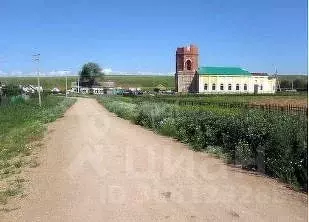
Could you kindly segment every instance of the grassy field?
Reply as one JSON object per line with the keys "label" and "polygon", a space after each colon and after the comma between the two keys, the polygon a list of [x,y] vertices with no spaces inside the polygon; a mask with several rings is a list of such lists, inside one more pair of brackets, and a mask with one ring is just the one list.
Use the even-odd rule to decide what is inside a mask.
{"label": "grassy field", "polygon": [[[61,89],[61,90],[65,90],[65,77],[40,77],[40,83],[44,90],[45,89],[51,89],[55,87],[57,87]],[[37,85],[37,78],[35,77],[0,77],[0,82],[5,82],[6,84],[10,84],[10,83],[18,85],[20,84],[25,85],[29,84],[33,85]],[[77,77],[68,77],[68,88],[70,88],[72,82],[77,80]]]}
{"label": "grassy field", "polygon": [[105,76],[105,79],[108,80],[115,81],[117,86],[128,87],[136,87],[149,88],[153,88],[159,85],[162,85],[168,88],[173,88],[175,87],[174,80],[174,76]]}
{"label": "grassy field", "polygon": [[289,105],[287,104],[298,106],[307,106],[308,100],[307,91],[302,93],[289,94],[283,93],[279,93],[272,95],[267,95],[263,94],[259,95],[205,95],[181,95],[177,96],[161,95],[157,95],[156,97],[152,97],[149,99],[154,99],[158,101],[160,100],[165,101],[169,100],[182,101],[203,101],[215,104],[218,103],[234,103],[257,104],[275,104],[280,106]]}
{"label": "grassy field", "polygon": [[45,128],[45,123],[53,121],[62,115],[66,109],[74,103],[75,99],[51,96],[47,96],[42,99],[42,107],[37,106],[37,98],[33,98],[26,101],[20,100],[14,103],[8,104],[0,107],[0,189],[0,204],[6,204],[8,197],[21,194],[22,190],[22,183],[25,180],[19,176],[22,166],[35,167],[37,164],[36,159],[32,157],[32,153],[39,144],[38,141],[43,135]]}
{"label": "grassy field", "polygon": [[[115,82],[116,86],[123,87],[140,87],[146,89],[152,89],[159,85],[162,85],[168,88],[172,89],[175,87],[174,76],[156,76],[134,75],[107,75],[103,78],[106,80],[110,80]],[[44,89],[51,89],[57,87],[63,90],[65,89],[65,77],[41,77],[41,83]],[[0,77],[0,81],[2,82],[18,84],[37,84],[37,79],[34,77]],[[285,79],[288,80],[301,79],[308,82],[308,76],[304,75],[285,75],[280,77],[281,81]],[[68,86],[70,89],[71,82],[77,80],[77,77],[68,77]],[[103,79],[98,80],[103,82]]]}
{"label": "grassy field", "polygon": [[[106,81],[110,80],[116,82],[116,86],[125,88],[134,87],[140,87],[146,89],[152,89],[159,85],[162,85],[168,88],[174,88],[174,77],[172,76],[129,76],[107,75],[103,78],[98,80],[99,82]],[[61,90],[65,90],[65,77],[40,77],[40,82],[44,89],[51,89],[58,86]],[[0,82],[10,83],[17,84],[30,84],[37,85],[37,77],[0,77]],[[70,76],[72,77],[68,77],[68,88],[72,87],[71,86],[71,82],[76,81],[78,77],[74,77]]]}

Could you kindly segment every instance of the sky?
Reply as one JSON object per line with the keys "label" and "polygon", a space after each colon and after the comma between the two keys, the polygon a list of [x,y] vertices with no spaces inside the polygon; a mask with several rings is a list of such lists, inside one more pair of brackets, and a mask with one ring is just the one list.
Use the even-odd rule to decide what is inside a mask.
{"label": "sky", "polygon": [[275,66],[280,74],[307,74],[308,48],[307,0],[261,0],[257,1],[239,0],[128,0],[44,0],[0,0],[0,75],[28,75],[36,70],[36,65],[32,60],[32,55],[40,52],[40,72],[52,75],[63,74],[65,69],[72,73],[77,73],[85,62],[96,62],[105,70],[116,72],[175,73],[175,51],[177,47],[185,46],[192,43],[198,46],[200,51],[199,66],[238,66],[253,72],[263,72],[274,73]]}

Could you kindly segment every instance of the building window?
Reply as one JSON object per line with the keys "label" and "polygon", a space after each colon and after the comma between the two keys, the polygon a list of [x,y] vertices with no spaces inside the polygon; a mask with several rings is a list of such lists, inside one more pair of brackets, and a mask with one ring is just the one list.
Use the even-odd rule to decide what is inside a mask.
{"label": "building window", "polygon": [[230,84],[228,84],[228,90],[232,90],[232,85]]}
{"label": "building window", "polygon": [[204,84],[204,90],[208,90],[208,84]]}
{"label": "building window", "polygon": [[224,85],[222,84],[220,84],[220,90],[224,90]]}
{"label": "building window", "polygon": [[247,88],[247,84],[244,84],[244,89],[246,92]]}
{"label": "building window", "polygon": [[236,90],[239,90],[239,84],[236,84]]}
{"label": "building window", "polygon": [[263,90],[263,85],[260,85],[260,90]]}
{"label": "building window", "polygon": [[189,60],[187,60],[185,64],[185,66],[187,70],[191,70],[192,62]]}
{"label": "building window", "polygon": [[212,84],[212,90],[216,90],[216,84]]}

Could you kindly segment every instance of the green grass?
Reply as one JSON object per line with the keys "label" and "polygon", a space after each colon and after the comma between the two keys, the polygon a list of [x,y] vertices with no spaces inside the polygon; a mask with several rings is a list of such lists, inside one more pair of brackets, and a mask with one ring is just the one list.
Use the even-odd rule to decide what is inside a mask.
{"label": "green grass", "polygon": [[0,147],[0,160],[9,158],[24,149],[24,145],[31,141],[36,139],[41,136],[44,127],[44,123],[51,122],[60,117],[67,107],[71,105],[74,101],[74,99],[66,99],[63,97],[48,96],[42,99],[42,107],[37,106],[37,99],[33,98],[23,103],[4,106],[0,107],[0,138],[1,142]]}
{"label": "green grass", "polygon": [[22,189],[21,184],[20,186],[11,188],[13,187],[8,188],[3,191],[0,191],[0,204],[7,204],[9,196],[10,197],[15,196],[22,193]]}
{"label": "green grass", "polygon": [[[29,145],[31,142],[38,141],[43,136],[45,128],[45,123],[47,123],[55,120],[63,114],[67,108],[75,102],[75,99],[51,96],[42,97],[42,107],[39,107],[37,103],[37,98],[32,98],[26,101],[13,104],[9,104],[4,106],[0,106],[0,175],[2,179],[8,178],[20,172],[22,167],[25,163],[23,157],[29,156],[33,150],[33,146]],[[5,202],[7,197],[11,196],[16,193],[14,189],[8,188],[5,190],[0,190],[0,202]]]}

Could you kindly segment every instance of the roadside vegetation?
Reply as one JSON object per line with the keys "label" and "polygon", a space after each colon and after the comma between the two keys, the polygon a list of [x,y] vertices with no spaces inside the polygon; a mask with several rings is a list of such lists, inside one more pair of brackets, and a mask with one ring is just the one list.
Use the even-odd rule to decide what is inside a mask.
{"label": "roadside vegetation", "polygon": [[158,133],[176,138],[180,141],[189,144],[194,150],[201,151],[205,151],[219,157],[223,158],[229,163],[238,165],[246,169],[260,172],[290,184],[293,188],[307,191],[308,178],[307,171],[308,161],[307,150],[308,146],[307,142],[308,122],[307,117],[296,115],[290,115],[278,112],[265,112],[261,110],[252,109],[230,108],[223,108],[215,105],[201,106],[182,106],[175,104],[170,104],[160,101],[148,100],[141,97],[98,97],[98,101],[104,105],[110,111],[115,113],[121,117],[130,120],[134,123],[152,129]]}
{"label": "roadside vegetation", "polygon": [[39,145],[39,141],[42,137],[46,128],[46,123],[53,121],[62,116],[66,109],[72,105],[75,101],[75,99],[52,96],[44,96],[42,100],[42,107],[38,106],[37,98],[31,98],[25,101],[21,96],[11,97],[7,104],[0,106],[0,186],[0,204],[6,204],[9,197],[21,194],[22,190],[22,184],[25,180],[18,176],[23,166],[35,167],[39,164],[35,160],[30,158],[33,150]]}

